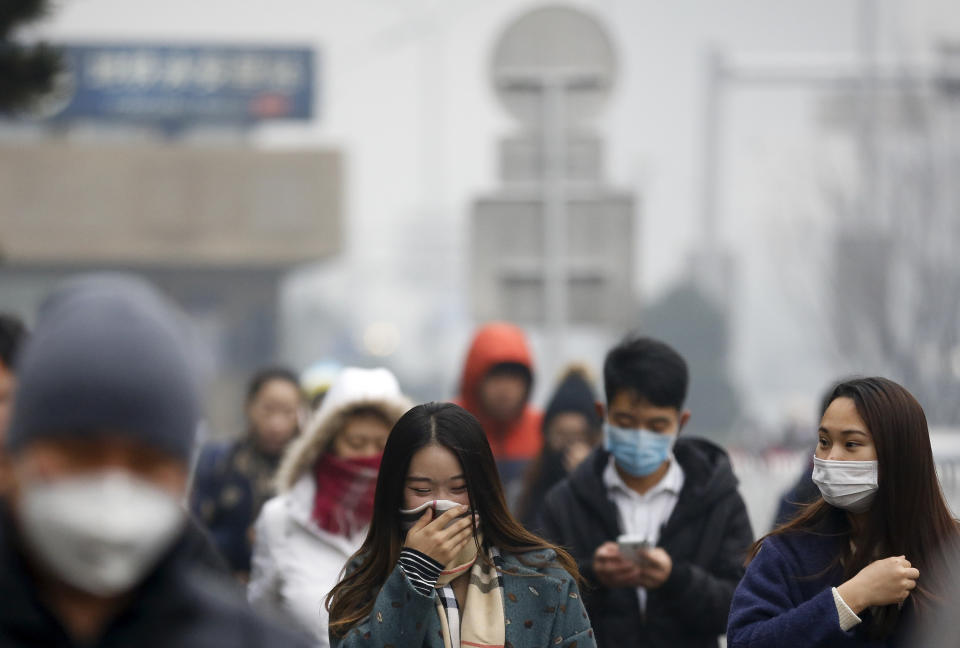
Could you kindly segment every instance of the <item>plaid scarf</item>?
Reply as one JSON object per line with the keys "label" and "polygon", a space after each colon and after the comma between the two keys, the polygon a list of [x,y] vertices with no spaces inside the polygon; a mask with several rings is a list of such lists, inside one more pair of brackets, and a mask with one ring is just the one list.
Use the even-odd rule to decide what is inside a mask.
{"label": "plaid scarf", "polygon": [[345,459],[326,452],[315,462],[314,475],[316,487],[312,517],[319,527],[333,534],[351,537],[368,526],[372,517],[374,497],[381,456]]}
{"label": "plaid scarf", "polygon": [[441,578],[437,583],[438,594],[437,609],[443,634],[444,648],[504,648],[505,638],[505,613],[503,605],[503,582],[499,571],[502,567],[499,551],[492,547],[488,553],[489,561],[477,560],[475,553],[471,562],[468,588],[462,618],[450,581],[463,572],[463,567],[446,569],[443,573],[453,578]]}

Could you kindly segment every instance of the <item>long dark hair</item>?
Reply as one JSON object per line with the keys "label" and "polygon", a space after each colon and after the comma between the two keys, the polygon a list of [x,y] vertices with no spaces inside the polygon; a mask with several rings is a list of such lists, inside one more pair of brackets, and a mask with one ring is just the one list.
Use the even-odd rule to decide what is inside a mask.
{"label": "long dark hair", "polygon": [[[570,573],[575,580],[580,579],[576,564],[568,553],[525,530],[509,513],[490,446],[477,419],[463,408],[451,403],[429,403],[413,407],[393,427],[385,447],[377,483],[372,521],[364,543],[348,564],[357,564],[356,568],[342,579],[326,597],[326,606],[329,611],[331,633],[342,636],[371,613],[377,591],[383,586],[397,562],[403,541],[398,512],[403,506],[404,485],[412,457],[420,449],[432,444],[443,446],[455,454],[463,469],[471,506],[479,515],[483,544],[511,553],[550,549],[556,552],[556,562]],[[487,560],[482,547],[478,547],[482,560]]]}
{"label": "long dark hair", "polygon": [[[838,563],[843,565],[845,579],[851,578],[878,557],[878,550],[885,556],[904,556],[921,572],[921,580],[909,600],[919,610],[929,606],[947,591],[949,583],[940,558],[944,552],[955,548],[958,540],[958,527],[944,500],[935,469],[926,418],[922,407],[908,391],[893,381],[883,378],[874,377],[852,379],[838,384],[829,396],[830,403],[839,398],[850,398],[873,438],[878,462],[878,491],[855,538],[855,551],[850,545],[851,528],[849,519],[819,497],[805,507],[795,519],[776,528],[751,546],[748,563],[754,558],[766,537],[799,532],[814,533],[837,532],[844,541],[839,543],[840,553],[824,572],[829,571]],[[885,637],[893,631],[899,617],[898,605],[890,605],[876,612],[868,630],[872,636]]]}

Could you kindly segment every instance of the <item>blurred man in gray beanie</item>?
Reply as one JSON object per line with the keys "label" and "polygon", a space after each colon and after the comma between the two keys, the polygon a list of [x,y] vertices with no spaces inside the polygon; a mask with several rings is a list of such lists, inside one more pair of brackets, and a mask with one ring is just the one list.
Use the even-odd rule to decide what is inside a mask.
{"label": "blurred man in gray beanie", "polygon": [[90,275],[65,283],[42,306],[35,329],[19,356],[13,414],[5,443],[7,467],[0,474],[0,646],[230,646],[303,645],[299,640],[255,617],[231,591],[198,568],[186,547],[187,517],[182,506],[194,433],[200,414],[196,383],[180,326],[172,308],[151,286],[135,278],[119,275]]}

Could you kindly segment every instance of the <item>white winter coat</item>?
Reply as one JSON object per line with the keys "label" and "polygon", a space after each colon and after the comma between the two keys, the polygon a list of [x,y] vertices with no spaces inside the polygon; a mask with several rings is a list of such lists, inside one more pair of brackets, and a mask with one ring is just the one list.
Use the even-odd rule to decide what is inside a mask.
{"label": "white winter coat", "polygon": [[351,555],[360,547],[365,535],[365,530],[352,538],[332,534],[318,527],[311,517],[315,489],[313,476],[308,474],[300,478],[292,490],[268,501],[264,506],[255,526],[256,538],[252,563],[252,576],[248,588],[248,599],[255,608],[278,610],[317,639],[317,646],[328,646],[328,614],[324,607],[324,598],[337,582],[340,572]]}
{"label": "white winter coat", "polygon": [[369,370],[348,368],[341,372],[305,433],[288,448],[281,463],[277,480],[279,494],[265,504],[256,523],[251,576],[247,592],[250,603],[258,609],[281,614],[315,637],[317,646],[328,646],[328,616],[323,600],[336,583],[349,557],[358,550],[366,535],[366,528],[350,538],[330,533],[320,528],[312,518],[315,493],[314,464],[344,423],[346,413],[357,407],[377,407],[394,423],[411,405],[402,395],[393,374],[384,369]]}

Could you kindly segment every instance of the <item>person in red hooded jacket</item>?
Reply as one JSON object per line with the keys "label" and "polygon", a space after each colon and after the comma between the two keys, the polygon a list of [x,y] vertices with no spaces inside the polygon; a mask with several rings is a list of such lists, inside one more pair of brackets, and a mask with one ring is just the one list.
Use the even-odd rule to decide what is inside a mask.
{"label": "person in red hooded jacket", "polygon": [[541,432],[542,412],[529,403],[534,378],[532,357],[525,334],[518,326],[503,322],[494,322],[482,326],[475,335],[466,360],[457,403],[466,409],[479,420],[488,438],[503,481],[509,491],[510,483],[520,478],[527,463],[538,455],[542,447],[543,439]]}

